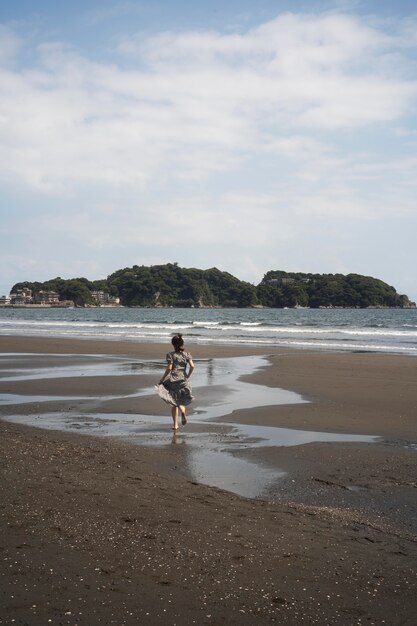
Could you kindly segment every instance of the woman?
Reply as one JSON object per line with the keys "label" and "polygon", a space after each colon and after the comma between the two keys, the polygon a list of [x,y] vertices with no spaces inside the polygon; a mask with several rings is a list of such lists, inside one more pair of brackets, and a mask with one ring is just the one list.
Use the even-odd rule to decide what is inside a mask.
{"label": "woman", "polygon": [[178,431],[178,412],[181,412],[183,427],[187,422],[185,405],[189,405],[193,398],[188,380],[195,368],[191,355],[184,350],[184,342],[181,334],[177,334],[172,339],[172,344],[175,350],[166,354],[167,365],[166,369],[157,386],[159,396],[166,402],[171,405],[171,411],[173,422],[173,430]]}

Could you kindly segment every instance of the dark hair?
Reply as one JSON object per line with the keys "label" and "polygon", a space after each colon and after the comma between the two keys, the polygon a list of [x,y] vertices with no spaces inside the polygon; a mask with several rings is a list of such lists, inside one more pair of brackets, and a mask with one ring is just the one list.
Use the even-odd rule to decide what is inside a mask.
{"label": "dark hair", "polygon": [[184,349],[184,341],[181,334],[179,332],[178,334],[173,336],[171,342],[176,351],[183,351]]}

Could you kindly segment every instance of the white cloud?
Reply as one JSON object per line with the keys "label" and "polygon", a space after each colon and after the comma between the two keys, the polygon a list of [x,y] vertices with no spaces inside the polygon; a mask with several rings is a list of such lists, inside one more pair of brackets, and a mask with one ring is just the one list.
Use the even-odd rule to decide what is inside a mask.
{"label": "white cloud", "polygon": [[[0,176],[10,189],[25,186],[29,190],[26,215],[12,227],[25,247],[25,265],[15,269],[26,279],[28,271],[41,277],[57,274],[100,276],[125,264],[173,261],[206,267],[215,265],[257,282],[269,267],[334,271],[349,268],[352,246],[346,233],[355,238],[394,217],[410,225],[416,213],[417,162],[414,156],[415,129],[409,116],[417,96],[413,53],[415,44],[408,24],[374,23],[348,15],[334,14],[285,14],[261,26],[232,34],[211,31],[167,32],[152,37],[139,35],[122,41],[112,64],[94,60],[61,43],[46,42],[36,50],[25,49],[33,54],[30,66],[18,66],[19,40],[7,29],[0,30]],[[36,244],[45,238],[54,244],[46,250]],[[374,128],[379,139],[368,142]]]}
{"label": "white cloud", "polygon": [[[3,68],[0,78],[0,123],[1,141],[0,164],[3,176],[24,182],[39,189],[61,191],[74,183],[143,186],[165,177],[186,177],[199,180],[212,173],[235,169],[248,156],[263,150],[264,138],[278,146],[285,141],[288,129],[304,133],[310,130],[347,129],[398,120],[409,111],[417,93],[417,82],[391,76],[389,71],[384,72],[382,60],[396,44],[394,38],[348,15],[304,15],[286,14],[245,33],[226,35],[214,32],[165,33],[147,38],[138,36],[121,44],[120,49],[137,59],[138,69],[129,69],[92,61],[59,44],[45,44],[39,48],[39,60],[30,71]],[[4,57],[15,45],[9,32],[1,49]],[[377,61],[380,69],[373,73]]]}

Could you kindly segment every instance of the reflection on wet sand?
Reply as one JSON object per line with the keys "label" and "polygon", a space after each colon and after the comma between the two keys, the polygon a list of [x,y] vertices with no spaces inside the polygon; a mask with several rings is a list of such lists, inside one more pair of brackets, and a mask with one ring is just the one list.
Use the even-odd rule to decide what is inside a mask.
{"label": "reflection on wet sand", "polygon": [[130,395],[69,396],[61,395],[49,396],[3,393],[0,397],[0,404],[7,405],[41,404],[52,401],[84,400],[82,407],[59,412],[42,412],[41,407],[37,415],[12,414],[4,417],[8,420],[42,428],[128,439],[132,444],[159,447],[184,444],[187,473],[193,480],[228,490],[247,497],[259,497],[273,486],[284,474],[282,470],[265,468],[258,463],[239,458],[235,453],[248,448],[292,446],[315,442],[338,441],[368,442],[375,439],[371,437],[314,432],[272,427],[222,423],[219,419],[238,409],[306,402],[300,395],[282,389],[243,382],[241,378],[268,364],[265,357],[255,356],[200,360],[193,381],[194,393],[197,397],[191,422],[178,433],[171,434],[169,417],[164,416],[99,412],[106,401],[154,394],[153,388],[140,386],[140,375],[153,374],[162,367],[160,362],[133,361],[118,357],[101,360],[93,355],[60,355],[44,359],[41,367],[28,367],[22,356],[9,355],[8,370],[2,381],[15,382],[81,376],[137,375],[138,379],[138,390]]}
{"label": "reflection on wet sand", "polygon": [[222,488],[247,497],[260,497],[269,490],[286,473],[276,469],[268,469],[257,463],[248,461],[235,455],[240,450],[263,447],[295,446],[316,442],[370,442],[377,439],[369,436],[345,435],[269,427],[234,424],[201,420],[174,434],[169,429],[169,423],[167,417],[138,415],[134,417],[121,414],[94,414],[45,413],[37,416],[11,415],[7,417],[8,421],[49,429],[99,436],[123,438],[136,445],[162,447],[172,445],[186,445],[186,454],[187,472],[192,479],[205,484]]}

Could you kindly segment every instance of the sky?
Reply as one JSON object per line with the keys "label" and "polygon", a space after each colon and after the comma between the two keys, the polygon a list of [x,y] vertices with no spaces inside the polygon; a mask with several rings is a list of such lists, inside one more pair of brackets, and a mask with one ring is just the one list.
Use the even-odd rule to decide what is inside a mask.
{"label": "sky", "polygon": [[320,273],[359,273],[379,278],[417,300],[417,10],[414,0],[336,1],[218,0],[71,0],[0,0],[0,294],[7,294],[16,281],[79,277],[100,279],[123,267],[177,262],[181,267],[216,267],[257,285],[270,269]]}

